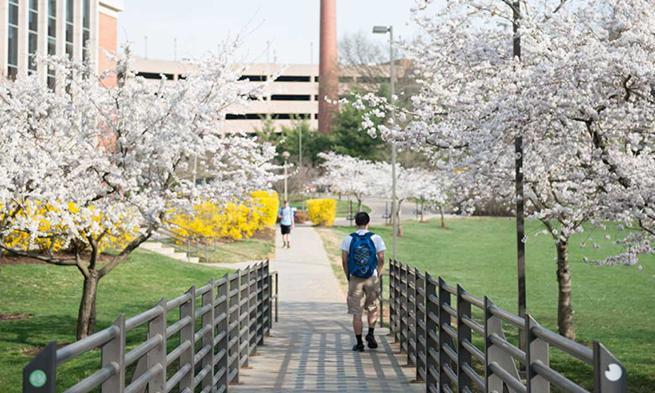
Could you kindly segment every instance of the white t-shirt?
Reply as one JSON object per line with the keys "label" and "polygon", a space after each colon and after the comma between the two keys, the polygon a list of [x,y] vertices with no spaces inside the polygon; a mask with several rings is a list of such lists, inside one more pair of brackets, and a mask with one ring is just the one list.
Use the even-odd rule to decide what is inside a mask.
{"label": "white t-shirt", "polygon": [[[383,239],[379,235],[375,234],[371,237],[376,249],[376,254],[386,250],[386,246]],[[351,235],[347,235],[343,240],[341,244],[341,250],[349,253],[352,240]],[[359,230],[355,232],[359,235],[363,235],[371,231],[367,230]],[[374,273],[374,277],[378,275],[377,268]]]}

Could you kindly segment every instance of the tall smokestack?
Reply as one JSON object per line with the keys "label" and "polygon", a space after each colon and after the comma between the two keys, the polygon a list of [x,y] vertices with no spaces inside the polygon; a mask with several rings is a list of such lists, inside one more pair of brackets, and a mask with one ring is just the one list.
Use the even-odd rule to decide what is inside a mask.
{"label": "tall smokestack", "polygon": [[339,88],[338,61],[336,19],[336,0],[321,0],[320,50],[320,68],[319,72],[320,76],[319,87],[319,131],[323,133],[331,133],[332,121],[334,115],[338,110]]}

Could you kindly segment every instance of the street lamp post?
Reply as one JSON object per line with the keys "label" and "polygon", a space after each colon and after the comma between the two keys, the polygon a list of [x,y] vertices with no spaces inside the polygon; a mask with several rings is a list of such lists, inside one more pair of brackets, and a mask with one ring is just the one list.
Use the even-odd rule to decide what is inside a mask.
{"label": "street lamp post", "polygon": [[[397,184],[397,176],[396,172],[397,162],[397,149],[396,145],[392,140],[391,145],[392,186],[392,198],[391,213],[392,221],[392,258],[395,260],[397,256],[397,240],[399,228],[397,205],[397,194],[396,190]],[[389,34],[390,62],[390,98],[391,116],[392,122],[395,118],[395,111],[394,107],[395,95],[395,85],[396,81],[395,72],[395,60],[394,43],[393,26],[376,26],[372,29],[374,34]]]}
{"label": "street lamp post", "polygon": [[288,201],[288,160],[290,156],[289,152],[286,151],[282,153],[282,156],[284,160],[284,201]]}

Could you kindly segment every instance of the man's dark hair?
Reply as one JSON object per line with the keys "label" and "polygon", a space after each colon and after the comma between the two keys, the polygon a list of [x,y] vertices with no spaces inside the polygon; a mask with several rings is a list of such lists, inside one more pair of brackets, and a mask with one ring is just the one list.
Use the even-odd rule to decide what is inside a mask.
{"label": "man's dark hair", "polygon": [[370,216],[365,212],[358,212],[355,217],[355,221],[356,225],[360,227],[369,224],[370,220]]}

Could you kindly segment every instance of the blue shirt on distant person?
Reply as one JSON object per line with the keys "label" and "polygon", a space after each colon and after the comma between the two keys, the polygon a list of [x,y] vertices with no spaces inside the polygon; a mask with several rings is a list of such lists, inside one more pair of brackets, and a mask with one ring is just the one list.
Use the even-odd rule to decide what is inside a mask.
{"label": "blue shirt on distant person", "polygon": [[280,209],[280,214],[281,218],[280,223],[281,225],[290,226],[293,224],[294,208],[290,207],[285,207]]}

